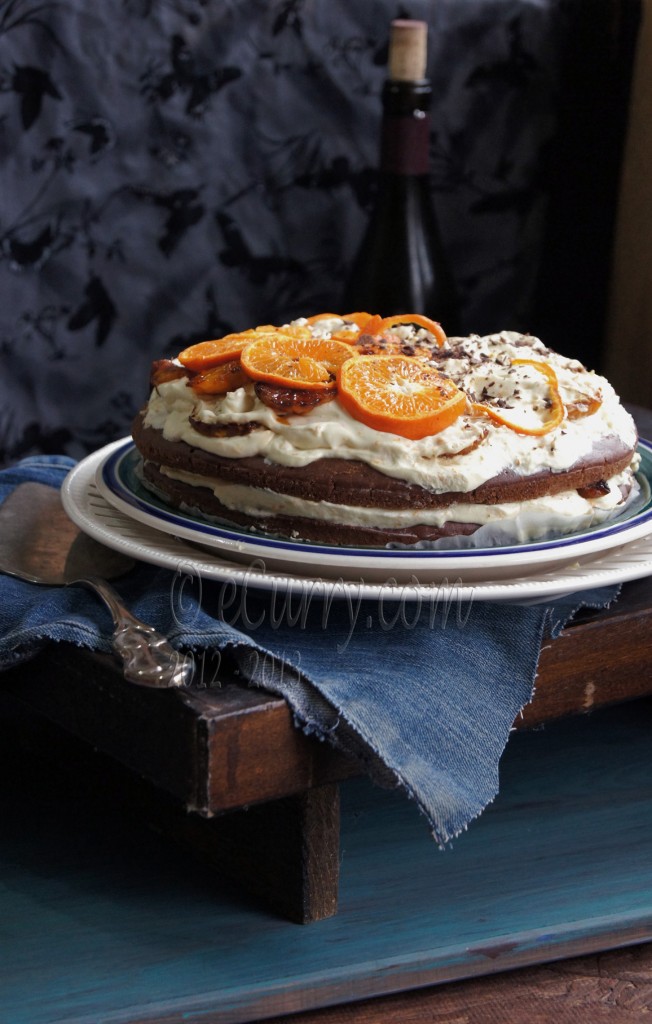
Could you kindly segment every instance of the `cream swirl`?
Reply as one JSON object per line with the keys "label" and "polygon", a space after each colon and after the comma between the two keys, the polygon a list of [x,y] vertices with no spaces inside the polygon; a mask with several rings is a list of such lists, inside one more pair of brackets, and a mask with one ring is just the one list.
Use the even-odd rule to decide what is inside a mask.
{"label": "cream swirl", "polygon": [[[279,465],[301,467],[324,457],[358,460],[385,474],[436,491],[470,491],[507,470],[527,476],[546,470],[563,472],[591,453],[597,441],[619,439],[619,448],[634,448],[637,434],[634,424],[607,380],[587,370],[576,361],[549,351],[537,338],[510,332],[492,335],[449,340],[443,349],[432,351],[433,362],[473,399],[495,405],[511,420],[530,428],[545,420],[549,386],[545,376],[532,367],[511,365],[517,358],[549,363],[555,370],[563,403],[568,409],[591,399],[601,400],[596,412],[573,419],[566,417],[559,427],[543,435],[518,433],[483,416],[464,414],[445,430],[416,441],[374,429],[352,418],[335,399],[300,416],[280,417],[257,398],[252,384],[221,396],[197,396],[184,378],[161,384],[151,392],[144,425],[160,430],[168,441],[179,441],[221,456],[236,459],[259,456]],[[190,417],[207,425],[256,424],[249,433],[231,437],[209,437],[193,428]]]}

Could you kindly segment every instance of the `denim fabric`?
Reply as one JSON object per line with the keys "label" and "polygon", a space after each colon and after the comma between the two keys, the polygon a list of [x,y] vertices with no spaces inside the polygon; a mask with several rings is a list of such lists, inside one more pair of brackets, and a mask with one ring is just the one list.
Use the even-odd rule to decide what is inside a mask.
{"label": "denim fabric", "polygon": [[[240,588],[140,564],[116,586],[134,612],[168,635],[174,645],[195,651],[197,685],[218,686],[226,665],[246,682],[282,694],[292,707],[298,727],[351,753],[371,776],[383,784],[402,787],[423,812],[438,843],[446,844],[489,804],[498,792],[499,760],[516,716],[531,697],[542,639],[559,631],[580,605],[605,606],[617,596],[617,588],[607,588],[553,603],[524,606],[485,602],[454,603],[439,600],[417,603],[348,599],[317,600]],[[49,641],[64,641],[109,652],[112,627],[110,617],[98,600],[84,589],[38,587],[0,576],[0,669],[27,659]],[[22,480],[39,480],[58,486],[73,462],[65,457],[33,457],[0,474],[0,502]]]}

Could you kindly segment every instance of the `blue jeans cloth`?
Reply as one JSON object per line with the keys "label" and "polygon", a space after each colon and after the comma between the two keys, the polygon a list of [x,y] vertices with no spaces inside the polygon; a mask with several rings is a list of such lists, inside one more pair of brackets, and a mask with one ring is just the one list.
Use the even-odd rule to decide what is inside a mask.
{"label": "blue jeans cloth", "polygon": [[[140,564],[116,584],[131,610],[168,636],[174,646],[195,652],[197,685],[218,686],[224,658],[246,684],[260,686],[283,696],[292,708],[297,726],[356,757],[365,770],[380,783],[402,787],[422,811],[438,844],[445,845],[492,801],[499,788],[499,761],[516,716],[531,698],[542,639],[556,634],[580,606],[604,607],[617,597],[617,588],[606,588],[546,604],[524,606],[485,602],[450,603],[439,600],[416,602],[344,599],[328,601],[257,591]],[[38,587],[9,577],[0,577],[0,669],[31,657],[48,642],[67,642],[102,651],[111,650],[112,621],[101,603],[83,588]],[[39,456],[0,472],[0,502],[21,482],[35,479],[58,487],[73,463],[68,457]]]}

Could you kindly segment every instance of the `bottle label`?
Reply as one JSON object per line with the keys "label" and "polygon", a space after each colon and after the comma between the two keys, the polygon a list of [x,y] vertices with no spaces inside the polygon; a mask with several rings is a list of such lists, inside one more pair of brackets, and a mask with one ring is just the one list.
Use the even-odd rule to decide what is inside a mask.
{"label": "bottle label", "polygon": [[383,122],[381,160],[381,168],[382,172],[406,175],[427,175],[429,171],[429,149],[430,117],[425,111],[415,110],[411,115],[385,115]]}

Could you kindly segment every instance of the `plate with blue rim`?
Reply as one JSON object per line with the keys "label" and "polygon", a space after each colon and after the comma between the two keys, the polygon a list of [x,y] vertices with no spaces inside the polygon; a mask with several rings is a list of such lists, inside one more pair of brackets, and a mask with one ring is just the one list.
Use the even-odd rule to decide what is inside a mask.
{"label": "plate with blue rim", "polygon": [[441,549],[337,547],[262,535],[171,507],[142,484],[142,458],[130,439],[123,439],[97,451],[77,465],[64,487],[63,497],[69,513],[82,529],[92,533],[93,524],[88,522],[88,510],[80,517],[80,480],[92,482],[101,498],[124,517],[159,535],[185,542],[189,551],[197,550],[214,555],[232,565],[262,566],[264,572],[279,572],[299,578],[336,579],[366,584],[411,582],[426,585],[452,579],[465,583],[506,581],[580,565],[648,537],[652,548],[652,444],[646,440],[639,443],[641,496],[620,515],[604,524],[566,536],[530,543],[491,548]]}

